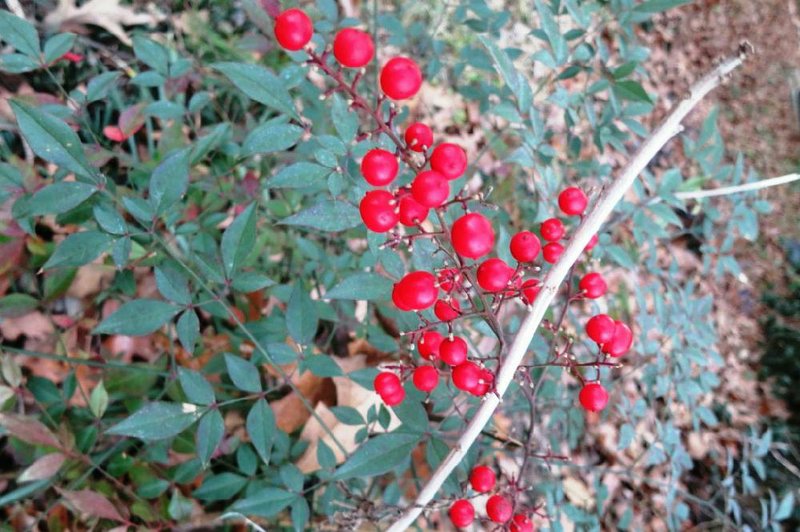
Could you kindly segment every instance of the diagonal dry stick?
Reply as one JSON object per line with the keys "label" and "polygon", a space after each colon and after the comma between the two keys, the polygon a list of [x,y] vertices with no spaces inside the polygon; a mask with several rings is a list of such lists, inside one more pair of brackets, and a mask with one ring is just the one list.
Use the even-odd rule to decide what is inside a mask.
{"label": "diagonal dry stick", "polygon": [[691,87],[688,94],[645,141],[617,178],[603,190],[594,206],[577,229],[561,257],[548,272],[543,281],[541,289],[520,328],[499,370],[496,381],[496,393],[485,396],[481,405],[456,444],[425,485],[413,503],[387,531],[399,532],[409,527],[433,498],[445,480],[460,462],[493,415],[524,357],[532,339],[549,306],[570,269],[579,258],[586,246],[636,179],[665,144],[682,130],[681,122],[692,109],[712,90],[718,86],[734,69],[740,66],[752,48],[749,43],[743,43],[739,48],[737,56],[726,59]]}

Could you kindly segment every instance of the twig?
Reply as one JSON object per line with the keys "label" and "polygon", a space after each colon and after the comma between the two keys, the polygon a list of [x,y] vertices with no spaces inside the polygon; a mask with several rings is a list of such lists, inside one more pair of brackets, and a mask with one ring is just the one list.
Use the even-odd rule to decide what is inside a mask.
{"label": "twig", "polygon": [[782,176],[766,179],[740,185],[719,188],[715,189],[683,192],[678,192],[674,194],[677,198],[686,200],[729,195],[742,192],[753,191],[789,183],[800,179],[800,174],[791,174]]}
{"label": "twig", "polygon": [[23,19],[26,19],[26,16],[22,7],[18,0],[6,0],[6,3],[9,10],[16,16]]}
{"label": "twig", "polygon": [[692,86],[688,94],[649,137],[644,142],[617,179],[604,190],[597,202],[575,232],[561,257],[545,276],[541,290],[521,326],[497,375],[495,393],[487,395],[456,444],[418,495],[415,501],[387,531],[398,532],[409,528],[438,491],[445,480],[462,460],[495,411],[518,369],[526,353],[535,333],[559,287],[592,238],[636,179],[667,142],[681,131],[681,122],[703,97],[716,87],[734,70],[741,65],[752,46],[747,43],[741,45],[737,56],[727,59]]}

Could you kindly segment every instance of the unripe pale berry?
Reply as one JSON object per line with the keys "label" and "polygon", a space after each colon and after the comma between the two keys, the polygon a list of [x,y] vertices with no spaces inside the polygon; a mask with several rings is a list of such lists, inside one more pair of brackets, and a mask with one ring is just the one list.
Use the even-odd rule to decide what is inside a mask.
{"label": "unripe pale berry", "polygon": [[540,229],[540,233],[543,239],[553,242],[561,239],[564,235],[566,230],[560,219],[556,218],[549,218],[541,223]]}
{"label": "unripe pale berry", "polygon": [[433,360],[439,356],[439,348],[443,338],[437,331],[425,331],[417,343],[417,347],[421,357],[427,360]]}
{"label": "unripe pale berry", "polygon": [[556,263],[563,253],[565,248],[560,243],[556,242],[550,242],[544,246],[542,250],[542,254],[545,261],[551,264]]}
{"label": "unripe pale berry", "polygon": [[276,17],[274,29],[275,36],[281,47],[287,50],[294,51],[302,49],[310,40],[313,34],[313,25],[311,20],[305,12],[296,8],[292,8],[284,11]]}
{"label": "unripe pale berry", "polygon": [[439,347],[439,357],[442,361],[451,366],[458,366],[466,361],[468,349],[465,341],[461,338],[456,336],[451,339],[447,338],[443,339]]}
{"label": "unripe pale berry", "polygon": [[528,516],[521,514],[515,514],[509,527],[509,532],[534,532],[534,527],[532,522]]}
{"label": "unripe pale berry", "polygon": [[451,143],[442,143],[435,148],[432,153],[430,159],[430,164],[432,169],[440,173],[449,180],[457,179],[463,175],[467,167],[467,158],[465,150],[458,145]]}
{"label": "unripe pale berry", "polygon": [[537,279],[528,279],[522,284],[521,293],[521,297],[524,303],[528,305],[532,304],[539,292],[541,288],[541,282]]}
{"label": "unripe pale berry", "polygon": [[479,386],[482,375],[482,369],[474,363],[469,361],[466,361],[453,368],[451,376],[454,385],[457,389],[468,392],[471,392]]}
{"label": "unripe pale berry", "polygon": [[434,305],[434,313],[439,320],[444,321],[452,321],[461,315],[460,304],[457,299],[451,299],[450,301],[446,301],[440,298]]}
{"label": "unripe pale berry", "polygon": [[422,205],[428,207],[440,207],[447,199],[450,192],[449,182],[439,173],[432,170],[422,172],[416,176],[411,185],[411,189],[414,199]]}
{"label": "unripe pale berry", "polygon": [[394,210],[394,196],[386,190],[374,190],[366,193],[359,205],[359,210],[363,221],[367,228],[374,232],[381,233],[388,231],[394,227],[398,221],[398,217]]}
{"label": "unripe pale berry", "polygon": [[384,149],[377,148],[368,151],[362,160],[361,165],[361,171],[364,178],[369,184],[378,187],[387,185],[395,179],[398,173],[399,165],[397,160],[394,154]]}
{"label": "unripe pale berry", "polygon": [[439,378],[439,372],[432,366],[421,366],[416,368],[412,376],[413,383],[421,392],[430,392],[438,386]]}
{"label": "unripe pale berry", "polygon": [[413,97],[420,89],[422,82],[422,74],[416,63],[412,60],[406,57],[395,57],[388,61],[381,70],[380,77],[380,83],[381,89],[385,95],[394,100],[403,100]]}
{"label": "unripe pale berry", "polygon": [[533,262],[537,257],[541,249],[541,245],[537,236],[533,233],[529,231],[521,231],[514,235],[510,242],[510,251],[515,260],[522,262]]}
{"label": "unripe pale berry", "polygon": [[440,288],[446,292],[450,292],[455,288],[461,286],[462,278],[460,271],[455,268],[446,268],[439,271],[437,278]]}
{"label": "unripe pale berry", "polygon": [[592,382],[584,385],[579,394],[579,400],[582,406],[587,410],[593,412],[598,412],[604,409],[608,402],[608,394],[604,387],[599,382]]}
{"label": "unripe pale berry", "polygon": [[478,213],[470,213],[461,217],[454,222],[451,231],[451,239],[453,247],[460,256],[473,259],[477,259],[487,254],[492,250],[495,240],[495,234],[491,224],[484,216]]}
{"label": "unripe pale berry", "polygon": [[368,64],[372,59],[374,55],[374,46],[372,38],[369,33],[355,28],[344,28],[337,33],[334,39],[333,48],[333,52],[335,57],[342,66],[353,68],[360,68]]}
{"label": "unripe pale berry", "polygon": [[429,208],[422,205],[409,194],[402,197],[399,201],[398,208],[398,215],[400,223],[408,227],[413,227],[423,222],[427,219],[429,212]]}
{"label": "unripe pale berry", "polygon": [[509,282],[516,271],[501,259],[497,258],[491,258],[481,263],[476,272],[477,282],[482,289],[489,292],[497,292],[507,287]]}
{"label": "unripe pale berry", "polygon": [[374,388],[377,393],[382,396],[388,394],[393,394],[402,389],[402,384],[398,376],[391,372],[385,371],[378,374],[373,381]]}
{"label": "unripe pale berry", "polygon": [[630,348],[632,344],[633,338],[632,332],[628,325],[616,319],[614,329],[613,338],[608,342],[603,345],[601,350],[613,357],[619,357],[625,354]]}
{"label": "unripe pale berry", "polygon": [[474,521],[475,511],[473,505],[468,500],[462,499],[454,502],[448,513],[451,521],[456,528],[464,528],[470,525]]}
{"label": "unripe pale berry", "polygon": [[588,320],[585,329],[588,336],[594,341],[599,344],[604,344],[611,341],[613,339],[615,330],[615,323],[612,318],[605,314],[600,314],[594,316]]}
{"label": "unripe pale berry", "polygon": [[496,523],[505,523],[511,519],[513,511],[513,506],[508,499],[501,495],[493,495],[487,500],[486,507],[486,511],[489,518]]}
{"label": "unripe pale berry", "polygon": [[423,271],[416,271],[406,275],[399,281],[395,283],[392,295],[393,302],[402,310],[423,310],[433,305],[437,299],[438,291],[435,284],[435,278],[431,273]]}
{"label": "unripe pale berry", "polygon": [[474,490],[480,493],[485,493],[491,491],[494,487],[496,483],[496,476],[494,471],[490,468],[486,466],[478,466],[472,469],[470,476],[470,484]]}
{"label": "unripe pale berry", "polygon": [[593,299],[599,298],[605,294],[607,290],[607,285],[602,275],[594,271],[583,276],[579,283],[579,288],[583,291],[583,295],[588,298]]}
{"label": "unripe pale berry", "polygon": [[417,122],[410,125],[406,130],[404,136],[407,147],[416,152],[421,152],[433,145],[433,131],[424,123]]}
{"label": "unripe pale berry", "polygon": [[578,187],[568,187],[559,194],[558,199],[559,208],[567,215],[572,216],[583,214],[588,204],[588,199],[585,193]]}

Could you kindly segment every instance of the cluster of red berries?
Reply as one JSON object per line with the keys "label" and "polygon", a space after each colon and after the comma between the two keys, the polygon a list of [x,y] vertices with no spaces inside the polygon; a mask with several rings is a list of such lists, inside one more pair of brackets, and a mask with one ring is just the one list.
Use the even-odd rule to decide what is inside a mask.
{"label": "cluster of red berries", "polygon": [[[501,494],[493,494],[486,500],[486,515],[493,523],[504,524],[509,523],[509,531],[514,532],[533,532],[534,528],[533,524],[529,517],[522,513],[514,514],[514,506],[511,500]],[[490,492],[495,489],[496,481],[495,471],[486,466],[476,466],[471,472],[469,480],[471,486],[474,491],[481,494]],[[472,524],[475,518],[475,509],[472,503],[466,499],[459,499],[452,504],[448,513],[452,523],[458,528],[464,528]]]}

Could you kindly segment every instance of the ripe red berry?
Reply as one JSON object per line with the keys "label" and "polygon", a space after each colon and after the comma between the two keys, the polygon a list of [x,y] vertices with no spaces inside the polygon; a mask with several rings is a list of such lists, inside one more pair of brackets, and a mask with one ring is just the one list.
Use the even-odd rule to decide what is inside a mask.
{"label": "ripe red berry", "polygon": [[390,98],[394,100],[401,100],[411,98],[417,93],[421,86],[422,82],[422,74],[416,63],[411,59],[404,57],[395,57],[388,61],[381,70],[380,77],[380,82],[381,90]]}
{"label": "ripe red berry", "polygon": [[439,356],[439,348],[443,338],[440,333],[433,331],[427,331],[422,334],[420,340],[416,343],[421,357],[427,360],[433,360]]}
{"label": "ripe red berry", "polygon": [[454,502],[449,511],[449,517],[455,527],[460,528],[465,528],[471,524],[474,520],[475,512],[473,505],[467,500],[462,499]]}
{"label": "ripe red berry", "polygon": [[515,260],[522,262],[533,262],[537,257],[541,249],[541,245],[537,236],[533,233],[529,231],[521,231],[514,235],[510,242],[510,251]]}
{"label": "ripe red berry", "polygon": [[578,187],[568,187],[559,194],[558,201],[559,207],[566,215],[573,216],[583,214],[588,204],[588,199],[585,193]]}
{"label": "ripe red berry", "polygon": [[457,253],[463,257],[477,259],[487,254],[492,250],[495,240],[495,234],[491,224],[484,216],[478,213],[470,213],[461,217],[454,222],[451,231],[451,239],[453,247]]}
{"label": "ripe red berry", "polygon": [[545,240],[553,242],[561,239],[565,233],[565,227],[559,218],[551,218],[542,222],[540,229],[540,233]]}
{"label": "ripe red berry", "polygon": [[429,209],[418,202],[411,195],[407,194],[402,197],[399,201],[398,208],[398,213],[399,221],[404,225],[408,227],[413,227],[423,222],[427,219],[429,213]]}
{"label": "ripe red berry", "polygon": [[442,143],[435,148],[432,153],[430,159],[430,164],[432,169],[440,173],[449,180],[457,179],[466,171],[467,165],[467,158],[465,150],[458,145],[451,143]]}
{"label": "ripe red berry", "polygon": [[381,398],[387,406],[395,406],[401,403],[405,397],[405,388],[401,388],[393,392],[381,395]]}
{"label": "ripe red berry", "polygon": [[292,8],[284,11],[276,17],[274,29],[275,36],[280,46],[287,50],[294,51],[302,49],[310,40],[313,34],[313,25],[311,20],[305,12],[296,8]]}
{"label": "ripe red berry", "polygon": [[439,376],[438,370],[432,366],[420,366],[414,370],[412,379],[415,386],[422,392],[430,392],[438,386]]}
{"label": "ripe red berry", "polygon": [[404,138],[407,146],[413,151],[422,152],[432,146],[433,142],[433,132],[427,125],[419,122],[417,122],[410,125],[405,131]]}
{"label": "ripe red berry", "polygon": [[438,290],[435,284],[435,278],[431,273],[423,271],[416,271],[406,275],[393,286],[392,299],[396,306],[402,310],[423,310],[433,305],[437,298]]}
{"label": "ripe red berry", "polygon": [[405,395],[405,391],[398,376],[391,372],[385,371],[378,374],[375,378],[373,383],[375,390],[389,407],[401,403]]}
{"label": "ripe red berry", "polygon": [[492,388],[494,381],[494,376],[489,370],[485,368],[481,370],[479,378],[477,385],[472,389],[468,391],[475,396],[482,396],[489,392]]}
{"label": "ripe red berry", "polygon": [[366,193],[360,203],[359,210],[363,221],[367,228],[374,232],[381,233],[388,231],[394,227],[398,221],[398,217],[394,210],[394,196],[386,190],[374,190]]}
{"label": "ripe red berry", "polygon": [[482,369],[474,363],[469,361],[466,361],[453,368],[451,376],[454,385],[457,389],[468,392],[471,392],[479,386],[482,375]]}
{"label": "ripe red berry", "polygon": [[553,264],[560,258],[564,251],[564,246],[557,242],[550,242],[544,246],[542,250],[543,257],[546,262]]}
{"label": "ripe red berry", "polygon": [[614,357],[619,357],[625,354],[631,347],[633,340],[632,332],[628,325],[618,320],[614,321],[614,329],[613,338],[602,346],[602,351]]}
{"label": "ripe red berry", "polygon": [[355,28],[344,28],[337,33],[334,39],[333,48],[333,52],[335,57],[342,66],[353,68],[360,68],[368,64],[372,59],[374,55],[374,46],[372,38],[369,33]]}
{"label": "ripe red berry", "polygon": [[614,338],[615,324],[614,320],[605,314],[599,314],[589,319],[585,328],[587,335],[594,341],[599,344],[604,344],[611,341]]}
{"label": "ripe red berry", "polygon": [[487,292],[496,292],[506,288],[514,275],[515,270],[501,259],[497,258],[491,258],[481,263],[476,272],[478,285]]}
{"label": "ripe red berry", "polygon": [[593,299],[599,298],[605,294],[607,290],[607,285],[601,274],[593,272],[583,276],[579,283],[579,288],[583,291],[583,295],[588,298]]}
{"label": "ripe red berry", "polygon": [[591,237],[589,243],[585,246],[584,250],[587,251],[591,251],[597,244],[599,240],[598,235],[596,234]]}
{"label": "ripe red berry", "polygon": [[501,495],[493,495],[487,500],[486,507],[486,511],[489,518],[496,523],[505,523],[511,519],[513,511],[513,507],[510,501]]}
{"label": "ripe red berry", "polygon": [[608,394],[604,387],[599,382],[591,382],[584,385],[579,394],[579,400],[582,406],[587,410],[593,412],[597,412],[604,409],[608,402]]}
{"label": "ripe red berry", "polygon": [[454,288],[461,286],[462,278],[461,274],[457,268],[446,268],[439,271],[437,278],[440,288],[449,294]]}
{"label": "ripe red berry", "polygon": [[450,301],[446,301],[440,298],[434,305],[434,313],[440,321],[452,321],[461,315],[460,304],[457,299],[451,299]]}
{"label": "ripe red berry", "polygon": [[480,493],[485,493],[491,491],[494,487],[496,483],[496,476],[494,471],[490,468],[486,466],[477,466],[472,471],[470,475],[470,484],[474,490]]}
{"label": "ripe red berry", "polygon": [[535,299],[541,288],[539,279],[527,279],[522,285],[521,292],[521,296],[524,303],[528,305],[531,305]]}
{"label": "ripe red berry", "polygon": [[449,183],[442,175],[435,171],[431,170],[421,172],[416,176],[411,185],[411,189],[414,199],[422,205],[428,207],[439,207],[446,201],[449,195],[450,191]]}
{"label": "ripe red berry", "polygon": [[361,171],[364,178],[369,184],[378,187],[387,185],[395,179],[398,173],[399,165],[395,155],[387,150],[377,148],[368,151],[362,160],[361,165]]}
{"label": "ripe red berry", "polygon": [[468,350],[466,342],[461,337],[453,337],[452,339],[448,338],[443,339],[439,347],[439,356],[442,361],[451,366],[457,366],[465,362]]}
{"label": "ripe red berry", "polygon": [[532,521],[526,516],[522,514],[515,514],[512,519],[509,529],[510,532],[534,532],[534,527]]}

